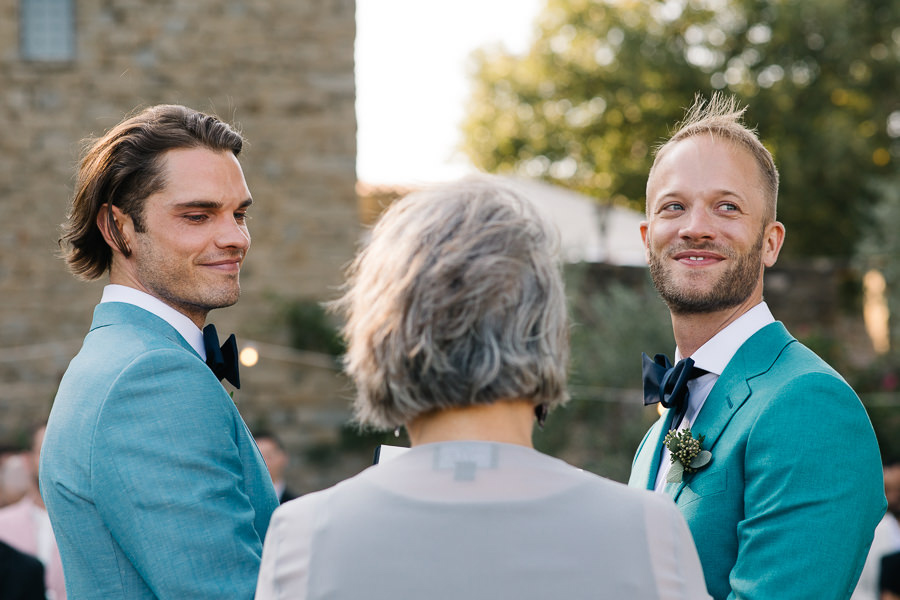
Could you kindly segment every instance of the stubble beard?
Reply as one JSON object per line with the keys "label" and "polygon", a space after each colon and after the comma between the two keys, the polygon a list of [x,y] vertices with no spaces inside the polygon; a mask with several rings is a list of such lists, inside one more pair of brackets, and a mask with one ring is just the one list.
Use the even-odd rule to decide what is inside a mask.
{"label": "stubble beard", "polygon": [[[739,305],[749,298],[758,285],[761,266],[762,249],[764,236],[762,231],[752,249],[744,255],[740,255],[731,248],[721,248],[708,243],[695,246],[685,246],[672,249],[662,256],[650,247],[649,268],[656,289],[673,314],[704,314],[732,308]],[[700,250],[710,250],[723,255],[732,265],[706,290],[691,285],[689,281],[678,283],[675,279],[667,256],[687,249]]]}
{"label": "stubble beard", "polygon": [[172,260],[157,253],[149,240],[143,246],[142,258],[136,265],[138,276],[143,286],[153,295],[185,315],[204,319],[211,310],[231,306],[239,300],[240,292],[239,273],[223,277],[215,277],[215,281],[206,281],[199,274],[193,265],[177,263],[177,259]]}
{"label": "stubble beard", "polygon": [[157,286],[155,291],[166,302],[186,314],[193,314],[205,316],[213,309],[229,307],[237,303],[240,293],[240,287],[235,274],[235,282],[233,287],[227,289],[209,287],[201,288],[199,282],[191,294],[184,293],[178,288],[171,286]]}

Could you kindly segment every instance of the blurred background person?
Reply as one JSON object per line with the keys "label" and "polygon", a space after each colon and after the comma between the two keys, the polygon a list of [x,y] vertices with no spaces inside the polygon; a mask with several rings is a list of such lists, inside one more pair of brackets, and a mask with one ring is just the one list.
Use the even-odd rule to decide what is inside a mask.
{"label": "blurred background person", "polygon": [[873,541],[857,585],[850,600],[878,600],[881,596],[880,586],[881,578],[882,558],[889,554],[900,552],[900,489],[900,460],[893,458],[886,458],[883,466],[885,493],[888,503],[887,511],[875,529]]}
{"label": "blurred background person", "polygon": [[28,462],[28,452],[19,446],[8,445],[0,449],[0,508],[17,502],[28,492],[30,478]]}
{"label": "blurred background person", "polygon": [[887,499],[887,514],[891,515],[895,522],[900,522],[900,457],[894,457],[884,463],[885,494]]}
{"label": "blurred background person", "polygon": [[46,599],[51,600],[65,600],[66,594],[61,560],[48,515],[39,491],[38,472],[40,453],[46,427],[42,424],[32,432],[30,449],[22,454],[27,476],[27,484],[25,493],[19,501],[0,509],[0,540],[19,551],[37,558],[43,565],[43,574],[46,584]]}
{"label": "blurred background person", "polygon": [[44,567],[38,559],[28,554],[19,551],[4,542],[0,542],[0,597],[4,600],[45,600]]}
{"label": "blurred background person", "polygon": [[325,491],[308,494],[277,509],[266,538],[256,598],[373,598],[560,598],[708,599],[697,553],[686,525],[670,499],[603,479],[533,450],[531,436],[535,420],[542,424],[549,410],[567,399],[568,325],[556,236],[523,196],[488,177],[477,177],[415,193],[390,207],[373,231],[371,240],[351,267],[345,296],[335,304],[347,317],[344,333],[349,344],[344,366],[358,385],[354,411],[361,425],[390,430],[405,425],[413,448]]}
{"label": "blurred background person", "polygon": [[900,600],[900,552],[885,555],[881,560],[880,579],[880,600]]}
{"label": "blurred background person", "polygon": [[257,445],[264,459],[274,485],[275,491],[280,503],[294,499],[298,496],[287,487],[284,477],[285,470],[289,462],[289,458],[280,440],[273,432],[266,430],[260,430],[254,436]]}

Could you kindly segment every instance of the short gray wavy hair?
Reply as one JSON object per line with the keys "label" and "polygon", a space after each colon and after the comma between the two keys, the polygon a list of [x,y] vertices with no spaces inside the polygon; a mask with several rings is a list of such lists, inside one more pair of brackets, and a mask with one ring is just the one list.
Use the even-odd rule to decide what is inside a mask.
{"label": "short gray wavy hair", "polygon": [[413,193],[389,207],[372,232],[371,239],[349,267],[344,296],[331,305],[347,318],[343,333],[349,345],[343,365],[358,387],[354,408],[359,423],[378,429],[392,429],[430,411],[514,399],[527,399],[551,408],[567,400],[566,380],[569,350],[568,322],[559,255],[559,236],[520,193],[494,176],[478,175]]}

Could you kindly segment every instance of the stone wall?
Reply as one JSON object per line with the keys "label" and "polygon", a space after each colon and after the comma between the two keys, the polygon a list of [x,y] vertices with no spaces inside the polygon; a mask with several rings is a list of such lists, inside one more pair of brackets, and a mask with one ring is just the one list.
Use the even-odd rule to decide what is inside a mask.
{"label": "stone wall", "polygon": [[0,205],[6,218],[0,237],[0,442],[16,437],[19,430],[46,417],[60,377],[89,325],[103,282],[77,282],[54,254],[83,137],[101,134],[135,108],[160,103],[181,103],[215,114],[239,126],[248,140],[240,159],[255,201],[250,226],[254,242],[242,272],[243,297],[237,306],[210,314],[221,330],[266,343],[280,359],[263,353],[259,365],[246,372],[239,405],[248,423],[274,420],[271,425],[291,430],[291,442],[301,444],[346,415],[346,383],[333,370],[303,364],[281,349],[287,342],[276,309],[284,300],[331,297],[359,236],[355,186],[356,135],[354,73],[355,5],[354,0],[151,0],[78,0],[75,4],[76,56],[70,63],[23,62],[19,50],[19,0],[0,0]]}

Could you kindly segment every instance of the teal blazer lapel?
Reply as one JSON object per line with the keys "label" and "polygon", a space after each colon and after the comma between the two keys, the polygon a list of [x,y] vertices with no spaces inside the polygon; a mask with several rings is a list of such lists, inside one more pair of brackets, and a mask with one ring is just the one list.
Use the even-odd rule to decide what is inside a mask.
{"label": "teal blazer lapel", "polygon": [[673,411],[668,411],[651,427],[637,451],[628,484],[633,487],[638,487],[650,490],[654,489],[660,465],[660,460],[664,438],[670,427],[673,417]]}

